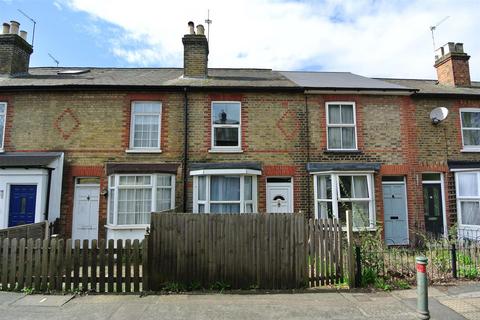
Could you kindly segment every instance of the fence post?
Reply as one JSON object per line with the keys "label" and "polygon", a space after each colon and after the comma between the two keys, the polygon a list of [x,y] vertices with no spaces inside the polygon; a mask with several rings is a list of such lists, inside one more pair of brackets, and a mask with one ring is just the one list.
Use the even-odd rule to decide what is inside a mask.
{"label": "fence post", "polygon": [[362,271],[361,262],[361,250],[360,246],[356,246],[355,248],[356,262],[356,268],[355,287],[357,287],[357,288],[361,286]]}
{"label": "fence post", "polygon": [[349,286],[352,287],[355,285],[355,266],[353,242],[353,220],[352,211],[350,210],[346,210],[346,214],[347,236],[347,240],[348,268],[348,272]]}
{"label": "fence post", "polygon": [[151,256],[149,254],[149,231],[148,228],[142,243],[142,292],[146,292],[150,290],[149,282],[150,282],[149,274],[150,270],[150,265],[151,261],[150,260]]}
{"label": "fence post", "polygon": [[456,245],[452,243],[451,248],[452,272],[453,278],[457,279],[457,264],[456,249]]}

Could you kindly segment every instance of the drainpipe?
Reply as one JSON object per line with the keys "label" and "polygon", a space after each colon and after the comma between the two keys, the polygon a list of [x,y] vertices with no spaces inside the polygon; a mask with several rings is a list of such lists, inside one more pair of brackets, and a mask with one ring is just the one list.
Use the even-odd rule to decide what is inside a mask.
{"label": "drainpipe", "polygon": [[50,200],[51,182],[52,173],[53,169],[51,168],[47,168],[48,173],[47,184],[47,189],[46,194],[47,192],[46,202],[45,207],[46,205],[46,209],[44,214],[45,220],[48,220],[49,216],[49,206]]}
{"label": "drainpipe", "polygon": [[183,168],[183,212],[187,212],[187,188],[188,178],[187,174],[188,154],[188,136],[189,132],[188,127],[188,96],[187,87],[184,87],[184,124],[184,138],[183,145],[184,143],[182,170]]}
{"label": "drainpipe", "polygon": [[[308,99],[308,97],[306,93],[305,96],[305,109],[306,131],[306,143],[307,159],[307,163],[311,162],[310,161],[310,147],[309,120]],[[310,217],[312,216],[311,210],[312,206],[311,201],[310,184],[311,186],[310,176],[311,176],[307,171],[307,193],[308,209]],[[312,215],[315,216],[315,213]]]}

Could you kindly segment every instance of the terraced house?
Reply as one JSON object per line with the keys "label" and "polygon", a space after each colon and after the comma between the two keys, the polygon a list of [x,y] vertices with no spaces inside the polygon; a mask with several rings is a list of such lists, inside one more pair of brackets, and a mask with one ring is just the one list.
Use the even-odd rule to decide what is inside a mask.
{"label": "terraced house", "polygon": [[311,217],[335,216],[344,219],[346,209],[354,209],[354,227],[359,231],[382,227],[386,243],[398,245],[415,244],[419,234],[427,233],[445,237],[450,227],[457,224],[460,230],[476,231],[480,226],[480,83],[470,80],[468,59],[461,44],[449,43],[438,50],[435,64],[438,80],[372,79],[350,73],[278,71],[267,69],[208,69],[208,43],[201,26],[189,25],[189,32],[183,38],[184,68],[29,68],[29,59],[32,49],[24,33],[18,34],[18,23],[4,24],[0,42],[0,123],[1,127],[0,184],[0,228],[45,220],[58,221],[62,235],[77,238],[142,238],[152,211],[228,213],[264,213],[295,212]]}

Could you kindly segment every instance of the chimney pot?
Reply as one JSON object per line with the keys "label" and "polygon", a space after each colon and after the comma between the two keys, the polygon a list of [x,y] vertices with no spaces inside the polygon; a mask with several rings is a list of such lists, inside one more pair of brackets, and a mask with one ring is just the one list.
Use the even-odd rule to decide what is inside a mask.
{"label": "chimney pot", "polygon": [[448,42],[448,43],[444,45],[435,51],[435,62],[434,66],[436,69],[439,84],[447,86],[460,87],[470,87],[471,83],[469,65],[469,58],[471,57],[464,52],[463,43]]}
{"label": "chimney pot", "polygon": [[189,34],[184,35],[182,42],[184,46],[184,77],[191,78],[208,78],[208,52],[209,54],[208,42],[204,34],[204,28],[201,24],[197,26],[197,34],[195,34],[193,21],[188,23],[189,29]]}
{"label": "chimney pot", "polygon": [[188,23],[188,34],[192,34],[191,35],[195,34],[194,27],[194,22],[190,21]]}
{"label": "chimney pot", "polygon": [[463,43],[456,43],[455,46],[455,52],[460,53],[464,53],[463,47]]}
{"label": "chimney pot", "polygon": [[205,30],[203,25],[199,24],[198,26],[197,24],[197,34],[200,35],[204,35],[204,32]]}
{"label": "chimney pot", "polygon": [[10,21],[10,34],[14,34],[18,35],[19,31],[20,22],[19,24],[17,21]]}
{"label": "chimney pot", "polygon": [[21,30],[20,33],[20,37],[26,41],[27,41],[27,32],[23,30]]}
{"label": "chimney pot", "polygon": [[4,34],[8,34],[10,30],[10,24],[6,23],[3,23],[3,28],[2,33]]}

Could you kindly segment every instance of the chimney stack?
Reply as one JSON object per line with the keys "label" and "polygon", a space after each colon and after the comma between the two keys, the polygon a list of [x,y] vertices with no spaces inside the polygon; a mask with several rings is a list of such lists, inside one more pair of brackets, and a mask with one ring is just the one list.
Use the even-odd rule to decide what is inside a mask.
{"label": "chimney stack", "polygon": [[208,78],[208,52],[209,54],[208,42],[204,34],[204,28],[201,24],[197,26],[197,34],[194,30],[194,22],[188,22],[188,33],[182,39],[184,47],[184,77],[193,78]]}
{"label": "chimney stack", "polygon": [[449,42],[435,51],[435,67],[437,71],[438,82],[443,85],[457,87],[470,87],[471,83],[469,67],[469,58],[471,57],[464,52],[462,43],[457,43]]}
{"label": "chimney stack", "polygon": [[24,31],[19,32],[20,23],[11,20],[10,24],[6,23],[3,23],[3,32],[0,36],[0,76],[5,75],[12,75],[20,73],[28,73],[29,65],[30,56],[33,51],[32,47],[26,40],[28,34]]}

